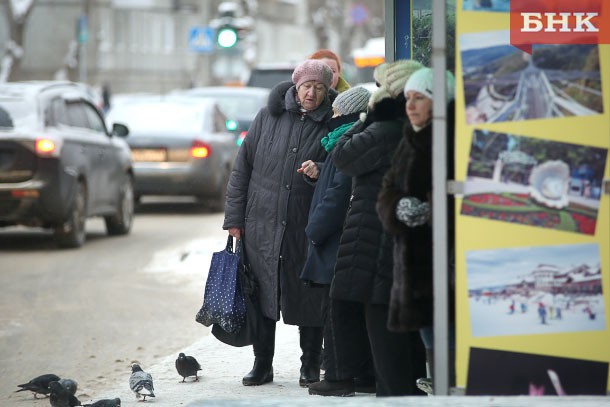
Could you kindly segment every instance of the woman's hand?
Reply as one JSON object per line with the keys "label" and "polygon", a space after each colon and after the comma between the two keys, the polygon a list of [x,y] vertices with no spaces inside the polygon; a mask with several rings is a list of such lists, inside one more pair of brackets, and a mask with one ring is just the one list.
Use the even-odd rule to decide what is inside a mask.
{"label": "woman's hand", "polygon": [[317,165],[311,160],[307,160],[301,164],[301,167],[296,172],[304,174],[313,179],[318,179],[320,172],[320,171]]}
{"label": "woman's hand", "polygon": [[235,239],[239,239],[241,235],[241,229],[239,228],[229,228],[228,231],[229,235],[233,236]]}

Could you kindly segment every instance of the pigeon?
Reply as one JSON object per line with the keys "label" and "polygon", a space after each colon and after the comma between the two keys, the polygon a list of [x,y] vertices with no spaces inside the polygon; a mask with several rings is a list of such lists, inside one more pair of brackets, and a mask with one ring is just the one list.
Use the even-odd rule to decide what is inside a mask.
{"label": "pigeon", "polygon": [[176,369],[179,375],[183,377],[182,382],[185,382],[186,377],[195,376],[195,380],[193,381],[198,381],[198,371],[202,370],[200,365],[196,359],[192,356],[187,356],[183,353],[179,353],[179,355],[175,362]]}
{"label": "pigeon", "polygon": [[77,382],[71,379],[62,379],[58,381],[62,386],[68,390],[70,394],[75,395],[77,390],[78,384]]}
{"label": "pigeon", "polygon": [[50,393],[48,386],[50,382],[55,381],[59,381],[60,377],[54,374],[44,374],[35,378],[34,378],[27,383],[17,385],[22,388],[16,391],[17,392],[24,391],[28,390],[34,392],[34,398],[37,398],[37,394],[41,394],[46,395]]}
{"label": "pigeon", "polygon": [[115,398],[113,399],[102,399],[95,402],[91,404],[87,404],[83,406],[92,407],[121,407],[121,402],[120,398]]}
{"label": "pigeon", "polygon": [[58,381],[53,381],[49,383],[49,390],[50,392],[49,397],[50,403],[52,407],[70,407],[81,406],[81,402],[66,388]]}
{"label": "pigeon", "polygon": [[141,367],[136,363],[132,363],[132,373],[129,380],[129,384],[131,389],[135,394],[138,401],[142,396],[144,401],[146,401],[146,397],[155,397],[152,376],[148,373],[143,371]]}

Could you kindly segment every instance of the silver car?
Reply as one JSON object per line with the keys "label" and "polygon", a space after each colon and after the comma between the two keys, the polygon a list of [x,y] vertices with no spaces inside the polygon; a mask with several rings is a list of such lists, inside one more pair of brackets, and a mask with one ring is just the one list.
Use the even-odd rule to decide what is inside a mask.
{"label": "silver car", "polygon": [[250,126],[260,109],[266,106],[270,89],[255,87],[245,87],[212,86],[208,87],[199,87],[186,90],[176,91],[172,92],[168,97],[197,97],[212,98],[217,100],[221,109],[229,118],[237,122],[240,140],[238,141],[239,145],[245,137]]}
{"label": "silver car", "polygon": [[238,150],[237,135],[227,129],[227,118],[213,99],[199,98],[191,100],[170,100],[159,97],[141,98],[116,105],[107,112],[106,121],[111,125],[116,122],[124,123],[129,127],[130,135],[127,141],[131,147],[135,173],[135,195],[137,200],[144,195],[193,196],[206,203],[214,210],[223,210],[228,180],[235,157]]}

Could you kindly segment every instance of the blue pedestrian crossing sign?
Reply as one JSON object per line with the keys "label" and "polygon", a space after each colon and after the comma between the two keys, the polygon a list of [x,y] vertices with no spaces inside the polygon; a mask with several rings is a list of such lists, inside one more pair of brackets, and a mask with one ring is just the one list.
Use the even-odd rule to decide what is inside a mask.
{"label": "blue pedestrian crossing sign", "polygon": [[215,31],[213,28],[205,26],[200,26],[196,27],[191,27],[189,34],[188,46],[191,51],[201,53],[212,53],[215,49]]}

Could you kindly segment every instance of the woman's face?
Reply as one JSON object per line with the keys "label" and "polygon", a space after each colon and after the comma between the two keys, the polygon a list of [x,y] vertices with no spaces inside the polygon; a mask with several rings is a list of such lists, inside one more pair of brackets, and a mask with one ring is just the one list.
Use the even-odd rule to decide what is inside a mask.
{"label": "woman's face", "polygon": [[339,67],[337,63],[334,59],[326,58],[322,58],[321,61],[325,62],[331,69],[333,74],[333,78],[331,86],[335,90],[337,85],[338,84],[340,72]]}
{"label": "woman's face", "polygon": [[414,91],[408,91],[406,97],[405,111],[412,125],[419,127],[423,127],[431,120],[432,114],[432,100],[421,93]]}
{"label": "woman's face", "polygon": [[321,104],[326,96],[327,92],[325,85],[320,82],[316,81],[307,81],[300,86],[297,91],[297,96],[303,108],[309,111],[317,109]]}

